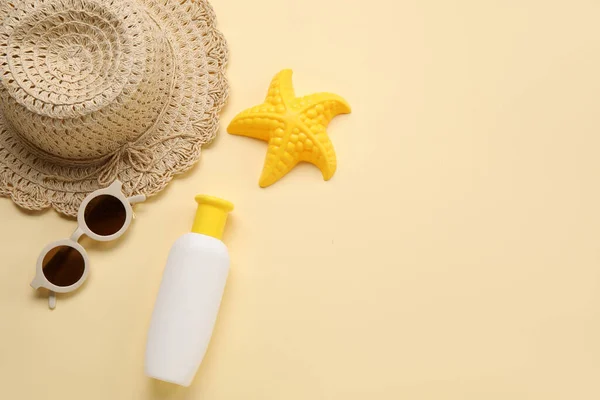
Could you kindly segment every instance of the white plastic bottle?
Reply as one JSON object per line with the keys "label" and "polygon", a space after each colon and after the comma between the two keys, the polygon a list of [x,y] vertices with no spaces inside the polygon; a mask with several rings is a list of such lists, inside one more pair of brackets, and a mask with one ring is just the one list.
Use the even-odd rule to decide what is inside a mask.
{"label": "white plastic bottle", "polygon": [[229,269],[229,256],[227,248],[221,240],[229,212],[233,211],[233,205],[226,201],[208,196],[197,196],[198,208],[192,232],[184,235],[177,240],[170,251],[152,317],[147,339],[145,365],[145,372],[149,377],[183,386],[189,386],[193,380],[207,349],[217,317]]}

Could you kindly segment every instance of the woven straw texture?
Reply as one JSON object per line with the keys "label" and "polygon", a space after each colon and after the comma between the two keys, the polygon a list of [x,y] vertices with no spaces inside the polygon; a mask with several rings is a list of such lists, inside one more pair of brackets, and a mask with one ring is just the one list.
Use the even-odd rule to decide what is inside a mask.
{"label": "woven straw texture", "polygon": [[227,98],[228,89],[224,71],[228,56],[226,42],[215,26],[215,14],[206,0],[1,0],[0,5],[0,195],[9,196],[22,208],[37,210],[52,207],[63,214],[74,216],[80,204],[87,194],[120,178],[126,195],[144,194],[150,197],[163,189],[174,175],[190,168],[199,159],[201,147],[216,137],[219,113]]}

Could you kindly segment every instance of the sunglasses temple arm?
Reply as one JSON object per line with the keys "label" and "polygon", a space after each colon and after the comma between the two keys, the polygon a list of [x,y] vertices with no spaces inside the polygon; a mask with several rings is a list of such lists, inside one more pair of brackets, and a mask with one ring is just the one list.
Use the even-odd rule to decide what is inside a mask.
{"label": "sunglasses temple arm", "polygon": [[51,291],[50,290],[49,297],[49,308],[52,310],[54,310],[56,306],[56,296],[55,292]]}
{"label": "sunglasses temple arm", "polygon": [[143,202],[146,200],[146,196],[144,195],[138,195],[136,196],[130,197],[127,199],[130,204],[133,204]]}

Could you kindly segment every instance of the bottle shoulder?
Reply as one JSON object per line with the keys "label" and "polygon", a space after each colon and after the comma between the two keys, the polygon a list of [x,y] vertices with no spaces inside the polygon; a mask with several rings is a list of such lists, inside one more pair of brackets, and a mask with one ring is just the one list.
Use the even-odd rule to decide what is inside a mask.
{"label": "bottle shoulder", "polygon": [[208,251],[216,253],[228,254],[227,246],[220,240],[210,236],[191,232],[179,237],[174,244],[173,248],[201,251]]}

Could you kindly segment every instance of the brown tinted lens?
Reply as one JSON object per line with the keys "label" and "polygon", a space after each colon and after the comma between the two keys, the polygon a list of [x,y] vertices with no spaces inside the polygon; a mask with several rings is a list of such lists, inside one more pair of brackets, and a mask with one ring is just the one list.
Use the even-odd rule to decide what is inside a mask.
{"label": "brown tinted lens", "polygon": [[70,286],[78,282],[84,274],[85,266],[85,262],[82,254],[77,250],[69,246],[59,246],[50,250],[44,257],[42,266],[43,272],[48,281],[53,284],[60,287],[65,287]]}
{"label": "brown tinted lens", "polygon": [[126,218],[126,210],[124,204],[116,197],[109,195],[101,195],[91,200],[87,205],[84,212],[84,218],[87,226],[92,232],[100,236],[110,236],[120,231],[125,224]]}

